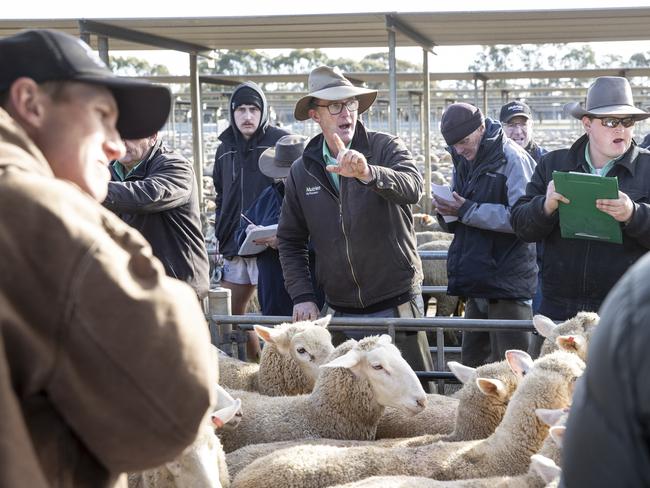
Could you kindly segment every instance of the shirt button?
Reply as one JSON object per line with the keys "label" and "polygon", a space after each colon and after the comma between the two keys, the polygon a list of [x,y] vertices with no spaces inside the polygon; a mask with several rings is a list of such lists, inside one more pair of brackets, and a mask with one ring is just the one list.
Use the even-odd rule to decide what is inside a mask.
{"label": "shirt button", "polygon": [[381,181],[379,182],[378,182],[377,186],[381,188],[383,188],[384,185],[382,181]]}

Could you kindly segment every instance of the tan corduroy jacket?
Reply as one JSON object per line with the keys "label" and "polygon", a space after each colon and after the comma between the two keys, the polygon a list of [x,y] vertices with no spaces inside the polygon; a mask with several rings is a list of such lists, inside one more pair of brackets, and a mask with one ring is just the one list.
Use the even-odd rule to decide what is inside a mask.
{"label": "tan corduroy jacket", "polygon": [[211,401],[216,372],[210,367],[209,332],[193,290],[183,283],[166,277],[160,262],[154,258],[144,238],[73,185],[55,178],[42,154],[17,124],[0,108],[0,487],[112,487],[123,482],[122,472],[140,470],[171,460],[193,441],[200,422]]}

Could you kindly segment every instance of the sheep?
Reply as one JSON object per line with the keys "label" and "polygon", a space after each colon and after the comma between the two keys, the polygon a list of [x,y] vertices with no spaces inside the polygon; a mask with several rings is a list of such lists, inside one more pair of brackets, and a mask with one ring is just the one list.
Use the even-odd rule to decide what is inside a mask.
{"label": "sheep", "polygon": [[[492,434],[503,417],[508,403],[521,376],[515,375],[506,360],[473,368],[467,367],[455,362],[449,362],[448,366],[463,384],[455,399],[448,399],[457,402],[456,413],[445,411],[448,423],[453,418],[455,422],[451,434],[427,435],[436,427],[434,423],[442,421],[436,411],[431,411],[431,403],[435,403],[437,395],[427,395],[428,403],[424,411],[410,418],[404,417],[396,421],[388,409],[396,413],[400,411],[387,408],[377,427],[377,438],[384,437],[375,441],[360,441],[325,439],[288,441],[248,445],[226,455],[229,472],[233,477],[254,460],[281,449],[302,445],[329,445],[341,447],[349,447],[369,444],[386,447],[409,447],[427,444],[440,440],[451,441],[482,439]],[[419,435],[418,437],[398,438],[402,434]],[[393,427],[387,422],[397,422]]]}
{"label": "sheep", "polygon": [[529,474],[515,477],[502,477],[480,478],[463,480],[439,481],[424,477],[395,476],[373,477],[359,481],[338,485],[331,488],[541,488],[547,486],[546,483],[558,477],[560,473],[560,469],[555,462],[539,454],[534,454],[531,458]]}
{"label": "sheep", "polygon": [[351,339],[338,346],[332,354],[328,363],[321,366],[322,370],[311,394],[291,397],[266,397],[250,392],[238,392],[234,395],[242,399],[246,415],[235,433],[223,432],[221,436],[225,451],[229,452],[248,444],[307,438],[322,438],[370,440],[375,438],[377,424],[386,405],[407,410],[415,414],[421,412],[426,406],[426,395],[416,375],[387,335],[365,337],[358,342]]}
{"label": "sheep", "polygon": [[284,323],[271,328],[255,325],[254,330],[266,343],[262,351],[259,365],[236,360],[223,354],[219,363],[221,384],[231,389],[238,390],[255,391],[268,396],[296,395],[308,393],[312,390],[319,371],[319,366],[324,363],[334,350],[329,332],[326,328],[331,320],[331,315],[314,321],[306,321],[294,323]]}
{"label": "sheep", "polygon": [[[408,448],[385,448],[370,446],[343,448],[328,446],[301,446],[282,450],[258,459],[238,474],[233,483],[233,488],[275,486],[312,488],[353,481],[376,475],[397,475],[424,476],[441,480],[523,474],[528,467],[531,454],[539,449],[548,430],[532,413],[538,408],[561,408],[569,405],[575,381],[583,372],[585,364],[577,355],[560,350],[536,360],[529,371],[524,363],[520,365],[525,373],[507,408],[505,417],[492,435],[486,439],[460,442],[443,442]],[[527,354],[520,351],[507,351],[507,361],[516,363]]]}
{"label": "sheep", "polygon": [[560,324],[556,324],[550,319],[542,315],[535,315],[533,318],[533,323],[536,329],[545,339],[542,345],[540,355],[547,354],[559,348],[565,350],[576,353],[585,361],[587,356],[587,348],[589,340],[599,321],[599,314],[592,312],[579,312],[576,316]]}
{"label": "sheep", "polygon": [[435,440],[454,441],[486,438],[493,432],[503,417],[507,404],[517,385],[518,377],[514,375],[506,361],[481,366],[477,369],[466,367],[459,363],[451,361],[447,364],[451,370],[464,385],[454,398],[433,394],[427,395],[428,403],[426,410],[415,416],[406,416],[399,410],[387,408],[378,425],[376,439],[420,436],[440,433],[445,435],[440,436]]}
{"label": "sheep", "polygon": [[332,488],[390,488],[394,487],[407,488],[513,488],[541,488],[560,474],[556,463],[560,462],[560,453],[561,441],[560,432],[564,432],[567,416],[567,409],[548,410],[544,409],[537,409],[536,414],[538,418],[551,427],[549,433],[539,453],[532,455],[530,466],[527,473],[519,476],[508,476],[445,481],[440,481],[422,477],[396,476],[372,477],[361,481],[338,485]]}
{"label": "sheep", "polygon": [[206,416],[201,423],[197,437],[193,443],[176,459],[158,467],[138,473],[131,473],[128,477],[129,488],[174,488],[195,487],[200,488],[219,487],[228,488],[230,484],[225,455],[219,440],[214,431],[215,427],[220,428],[227,424],[241,408],[241,399],[234,400],[227,392],[217,385],[217,399],[215,409]]}
{"label": "sheep", "polygon": [[414,224],[415,232],[430,231],[438,231],[442,230],[435,216],[423,213],[413,213]]}
{"label": "sheep", "polygon": [[[447,267],[447,260],[440,260],[422,259],[423,280],[423,284],[430,286],[447,286],[448,282]],[[435,293],[427,296],[432,296],[436,298],[436,316],[448,316],[453,315],[457,308],[458,304],[458,297],[447,295],[447,292]],[[434,240],[418,246],[418,251],[448,251],[451,240]]]}
{"label": "sheep", "polygon": [[416,244],[418,248],[425,243],[437,240],[447,241],[451,241],[455,235],[442,231],[423,231],[419,232],[416,232]]}

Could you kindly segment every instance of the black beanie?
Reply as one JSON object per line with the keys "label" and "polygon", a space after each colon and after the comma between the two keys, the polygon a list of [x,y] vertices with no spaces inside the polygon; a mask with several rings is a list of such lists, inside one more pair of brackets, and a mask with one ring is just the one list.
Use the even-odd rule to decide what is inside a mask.
{"label": "black beanie", "polygon": [[253,105],[257,107],[261,110],[263,110],[263,103],[262,98],[258,92],[252,88],[248,86],[243,87],[238,89],[234,94],[231,101],[231,108],[233,111],[238,107],[242,105]]}
{"label": "black beanie", "polygon": [[455,103],[447,107],[441,118],[441,132],[448,146],[452,146],[479,128],[484,123],[484,118],[480,109],[470,104],[464,103]]}

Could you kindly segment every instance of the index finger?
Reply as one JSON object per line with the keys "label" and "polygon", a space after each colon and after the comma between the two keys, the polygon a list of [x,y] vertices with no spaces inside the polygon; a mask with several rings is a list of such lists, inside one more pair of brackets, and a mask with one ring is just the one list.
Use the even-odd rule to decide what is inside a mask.
{"label": "index finger", "polygon": [[335,133],[334,135],[333,133],[333,142],[334,142],[337,153],[346,149],[346,147],[339,135]]}

